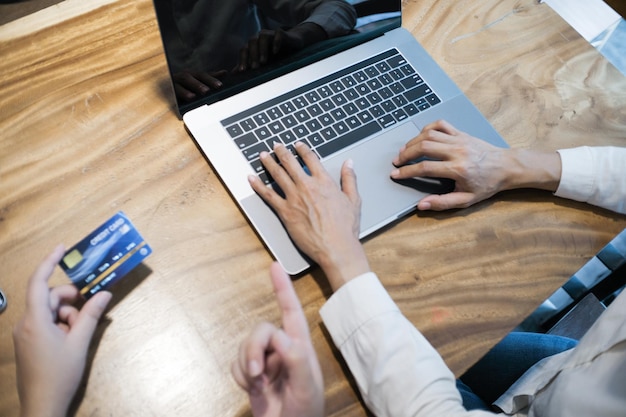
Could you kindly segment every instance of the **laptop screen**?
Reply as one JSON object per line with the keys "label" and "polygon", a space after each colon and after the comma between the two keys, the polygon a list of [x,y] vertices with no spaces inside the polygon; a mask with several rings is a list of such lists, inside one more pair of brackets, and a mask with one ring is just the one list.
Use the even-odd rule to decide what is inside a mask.
{"label": "laptop screen", "polygon": [[202,104],[212,103],[371,39],[401,24],[401,0],[154,0],[155,8],[168,65],[175,92],[178,109],[181,114]]}

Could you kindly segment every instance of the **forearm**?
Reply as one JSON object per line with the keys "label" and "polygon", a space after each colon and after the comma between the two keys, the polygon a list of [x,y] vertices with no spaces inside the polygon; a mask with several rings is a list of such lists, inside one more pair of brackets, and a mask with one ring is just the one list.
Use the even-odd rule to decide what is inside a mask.
{"label": "forearm", "polygon": [[561,161],[558,152],[544,152],[521,149],[508,149],[503,151],[501,163],[502,176],[500,190],[507,190],[525,188],[531,188],[552,191],[556,191],[561,177]]}

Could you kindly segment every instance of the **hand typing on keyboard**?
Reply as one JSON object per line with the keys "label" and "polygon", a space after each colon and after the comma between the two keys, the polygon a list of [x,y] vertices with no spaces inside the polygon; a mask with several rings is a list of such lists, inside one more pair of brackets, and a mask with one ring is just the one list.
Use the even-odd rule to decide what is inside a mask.
{"label": "hand typing on keyboard", "polygon": [[282,144],[276,146],[274,150],[280,165],[266,152],[261,153],[261,159],[267,170],[284,192],[284,197],[268,187],[254,174],[249,177],[251,186],[278,214],[291,237],[300,249],[315,261],[324,271],[334,289],[351,279],[369,271],[369,264],[359,240],[361,199],[358,193],[355,174],[350,161],[345,162],[341,171],[341,189],[325,169],[313,151],[303,143],[298,142],[295,146],[298,154],[310,171],[310,175],[302,167],[291,152]]}

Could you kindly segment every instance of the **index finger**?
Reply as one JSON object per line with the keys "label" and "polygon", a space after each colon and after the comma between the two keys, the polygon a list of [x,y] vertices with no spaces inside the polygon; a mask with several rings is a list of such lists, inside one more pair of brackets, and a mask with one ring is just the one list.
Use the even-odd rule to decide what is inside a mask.
{"label": "index finger", "polygon": [[29,280],[26,295],[26,311],[36,314],[46,314],[51,315],[50,306],[48,281],[56,265],[61,259],[64,253],[64,249],[63,245],[59,245],[43,260]]}
{"label": "index finger", "polygon": [[310,339],[308,324],[301,305],[293,286],[290,278],[278,263],[274,262],[271,266],[270,270],[273,286],[281,312],[283,327],[286,334],[295,339],[306,340]]}

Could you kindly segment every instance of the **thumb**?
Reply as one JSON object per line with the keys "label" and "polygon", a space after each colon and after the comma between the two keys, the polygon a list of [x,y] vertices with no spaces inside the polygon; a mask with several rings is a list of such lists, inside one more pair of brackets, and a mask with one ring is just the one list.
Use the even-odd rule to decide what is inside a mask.
{"label": "thumb", "polygon": [[87,301],[80,311],[76,320],[70,331],[75,343],[78,343],[82,349],[86,350],[90,342],[99,320],[106,308],[112,298],[112,294],[103,290],[95,295]]}
{"label": "thumb", "polygon": [[310,386],[315,376],[313,366],[319,366],[314,350],[311,347],[292,339],[283,331],[279,330],[273,335],[272,345],[282,359],[284,365],[291,380],[298,386],[302,384],[306,387]]}
{"label": "thumb", "polygon": [[451,209],[469,207],[474,201],[474,194],[462,192],[453,192],[448,194],[436,195],[429,195],[420,201],[417,206],[418,210],[424,211],[427,210],[441,211]]}
{"label": "thumb", "polygon": [[358,191],[356,174],[354,170],[354,164],[352,159],[347,159],[344,163],[341,169],[341,187],[344,193],[347,195],[351,202],[360,204],[360,197]]}

